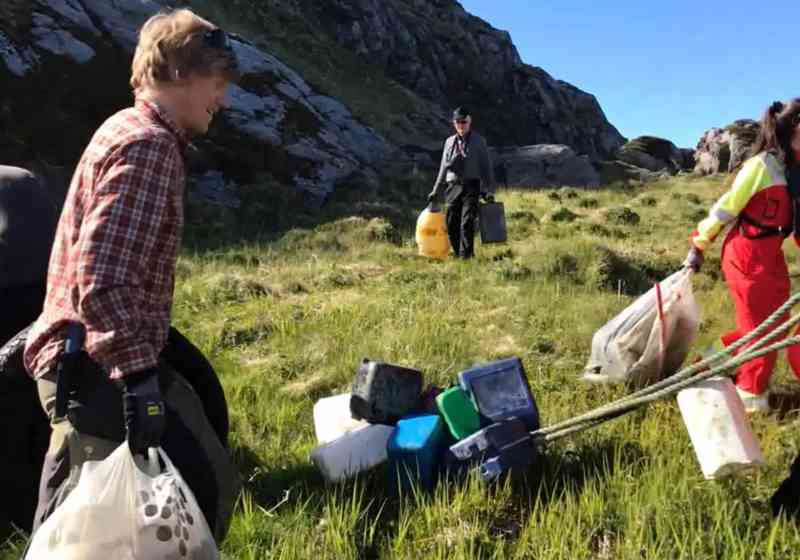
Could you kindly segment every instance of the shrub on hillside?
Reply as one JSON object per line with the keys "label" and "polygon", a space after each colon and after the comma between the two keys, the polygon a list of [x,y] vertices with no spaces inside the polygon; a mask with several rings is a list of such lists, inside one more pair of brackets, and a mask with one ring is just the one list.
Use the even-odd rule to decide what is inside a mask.
{"label": "shrub on hillside", "polygon": [[689,208],[684,212],[684,216],[689,222],[694,223],[700,222],[708,216],[707,210],[703,208],[696,208]]}
{"label": "shrub on hillside", "polygon": [[580,195],[574,188],[568,187],[562,187],[558,192],[563,198],[570,199],[575,199],[580,197]]}
{"label": "shrub on hillside", "polygon": [[220,335],[220,343],[225,347],[237,347],[257,343],[268,338],[275,330],[275,326],[270,320],[263,318],[259,318],[254,325],[244,326],[236,324],[226,323],[222,328]]}
{"label": "shrub on hillside", "polygon": [[234,302],[243,302],[248,300],[273,294],[273,289],[265,283],[255,278],[222,273],[211,277],[208,281],[206,296],[210,303],[214,304]]}
{"label": "shrub on hillside", "polygon": [[571,211],[567,208],[562,206],[550,214],[550,220],[554,222],[571,222],[579,218],[579,215]]}
{"label": "shrub on hillside", "polygon": [[545,262],[544,271],[549,277],[561,279],[568,279],[579,284],[580,279],[578,258],[570,254],[550,254]]}
{"label": "shrub on hillside", "polygon": [[633,295],[642,293],[649,288],[650,282],[645,272],[631,260],[622,256],[605,246],[598,246],[597,250],[598,256],[597,260],[593,262],[588,271],[588,276],[591,283],[602,289]]}
{"label": "shrub on hillside", "polygon": [[606,211],[606,215],[609,221],[622,225],[638,225],[640,221],[640,216],[628,207],[614,207],[616,208],[611,208]]}
{"label": "shrub on hillside", "polygon": [[519,222],[523,224],[533,224],[537,225],[540,223],[539,220],[533,212],[525,210],[519,210],[510,212],[507,216],[510,221],[514,221]]}
{"label": "shrub on hillside", "polygon": [[532,270],[519,262],[505,260],[498,263],[495,269],[497,276],[502,280],[508,280],[517,281],[526,279],[531,277],[533,274]]}
{"label": "shrub on hillside", "polygon": [[592,263],[587,272],[587,278],[590,283],[600,288],[614,292],[619,292],[629,295],[638,295],[644,293],[656,282],[664,279],[676,270],[678,264],[669,254],[659,255],[650,252],[645,256],[636,257],[629,255],[620,254],[605,246],[597,246],[596,251],[597,258]]}
{"label": "shrub on hillside", "polygon": [[398,245],[402,244],[402,237],[393,224],[386,220],[381,218],[372,218],[366,226],[365,231],[367,238],[372,241],[380,241]]}

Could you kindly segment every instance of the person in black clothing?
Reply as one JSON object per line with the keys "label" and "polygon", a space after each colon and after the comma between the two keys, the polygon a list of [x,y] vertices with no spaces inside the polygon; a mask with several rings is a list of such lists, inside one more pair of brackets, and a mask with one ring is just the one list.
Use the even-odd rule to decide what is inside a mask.
{"label": "person in black clothing", "polygon": [[[48,190],[33,174],[22,168],[0,165],[0,348],[33,321],[41,311],[45,295],[46,275],[50,249],[54,236],[57,218],[57,210]],[[47,447],[49,425],[39,405],[34,384],[24,372],[14,375],[0,368],[0,421],[6,428],[0,434],[0,453],[4,458],[0,470],[0,483],[4,496],[0,503],[0,539],[7,538],[13,526],[25,530],[30,529],[38,488],[41,460]]]}
{"label": "person in black clothing", "polygon": [[442,194],[447,205],[447,225],[450,242],[456,256],[466,259],[473,257],[474,249],[475,222],[478,214],[479,197],[493,199],[495,184],[487,146],[483,137],[471,129],[472,122],[470,111],[462,106],[453,111],[453,123],[456,133],[445,140],[439,172],[432,191],[428,197],[429,202],[442,201]]}
{"label": "person in black clothing", "polygon": [[46,188],[33,174],[22,168],[6,166],[0,166],[0,307],[2,314],[0,321],[0,346],[33,321],[40,314],[44,299],[48,261],[57,221],[57,209]]}

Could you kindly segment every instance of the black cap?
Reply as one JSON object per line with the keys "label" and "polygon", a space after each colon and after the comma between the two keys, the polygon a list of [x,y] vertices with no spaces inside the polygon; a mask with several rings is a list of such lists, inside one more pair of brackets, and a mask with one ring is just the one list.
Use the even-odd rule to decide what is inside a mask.
{"label": "black cap", "polygon": [[465,119],[471,115],[470,110],[465,107],[461,106],[456,108],[453,112],[453,117],[452,115],[453,120]]}

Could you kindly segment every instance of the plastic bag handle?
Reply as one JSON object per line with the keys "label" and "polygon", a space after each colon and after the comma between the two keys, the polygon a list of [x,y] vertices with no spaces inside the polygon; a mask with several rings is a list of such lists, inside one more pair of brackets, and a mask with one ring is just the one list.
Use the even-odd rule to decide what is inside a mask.
{"label": "plastic bag handle", "polygon": [[164,468],[159,470],[162,472],[167,472],[176,473],[177,471],[172,461],[171,461],[161,446],[157,448],[150,448],[157,452],[158,459],[159,457],[164,464]]}
{"label": "plastic bag handle", "polygon": [[[135,464],[139,467],[141,471],[151,477],[155,477],[165,472],[174,472],[175,468],[172,462],[161,447],[149,447],[146,454],[139,454],[132,456]],[[164,468],[160,467],[163,462]]]}
{"label": "plastic bag handle", "polygon": [[655,282],[655,286],[658,318],[660,325],[661,336],[659,354],[659,373],[663,373],[663,366],[665,357],[666,345],[666,329],[663,305],[663,299],[660,286],[660,282]]}
{"label": "plastic bag handle", "polygon": [[153,477],[160,475],[160,467],[157,450],[156,448],[151,447],[147,451],[148,464],[147,462],[148,469],[148,474]]}

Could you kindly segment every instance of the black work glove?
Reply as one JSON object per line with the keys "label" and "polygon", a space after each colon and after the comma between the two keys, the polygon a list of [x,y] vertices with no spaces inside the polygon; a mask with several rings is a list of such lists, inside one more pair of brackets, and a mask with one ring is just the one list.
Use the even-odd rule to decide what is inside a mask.
{"label": "black work glove", "polygon": [[165,406],[158,382],[158,372],[156,368],[151,368],[141,372],[132,374],[120,380],[123,386],[123,412],[127,434],[128,444],[132,454],[143,454],[150,447],[159,447],[166,424]]}
{"label": "black work glove", "polygon": [[702,251],[696,247],[692,246],[683,264],[684,266],[692,269],[695,273],[699,272],[703,264],[704,260],[704,256]]}

